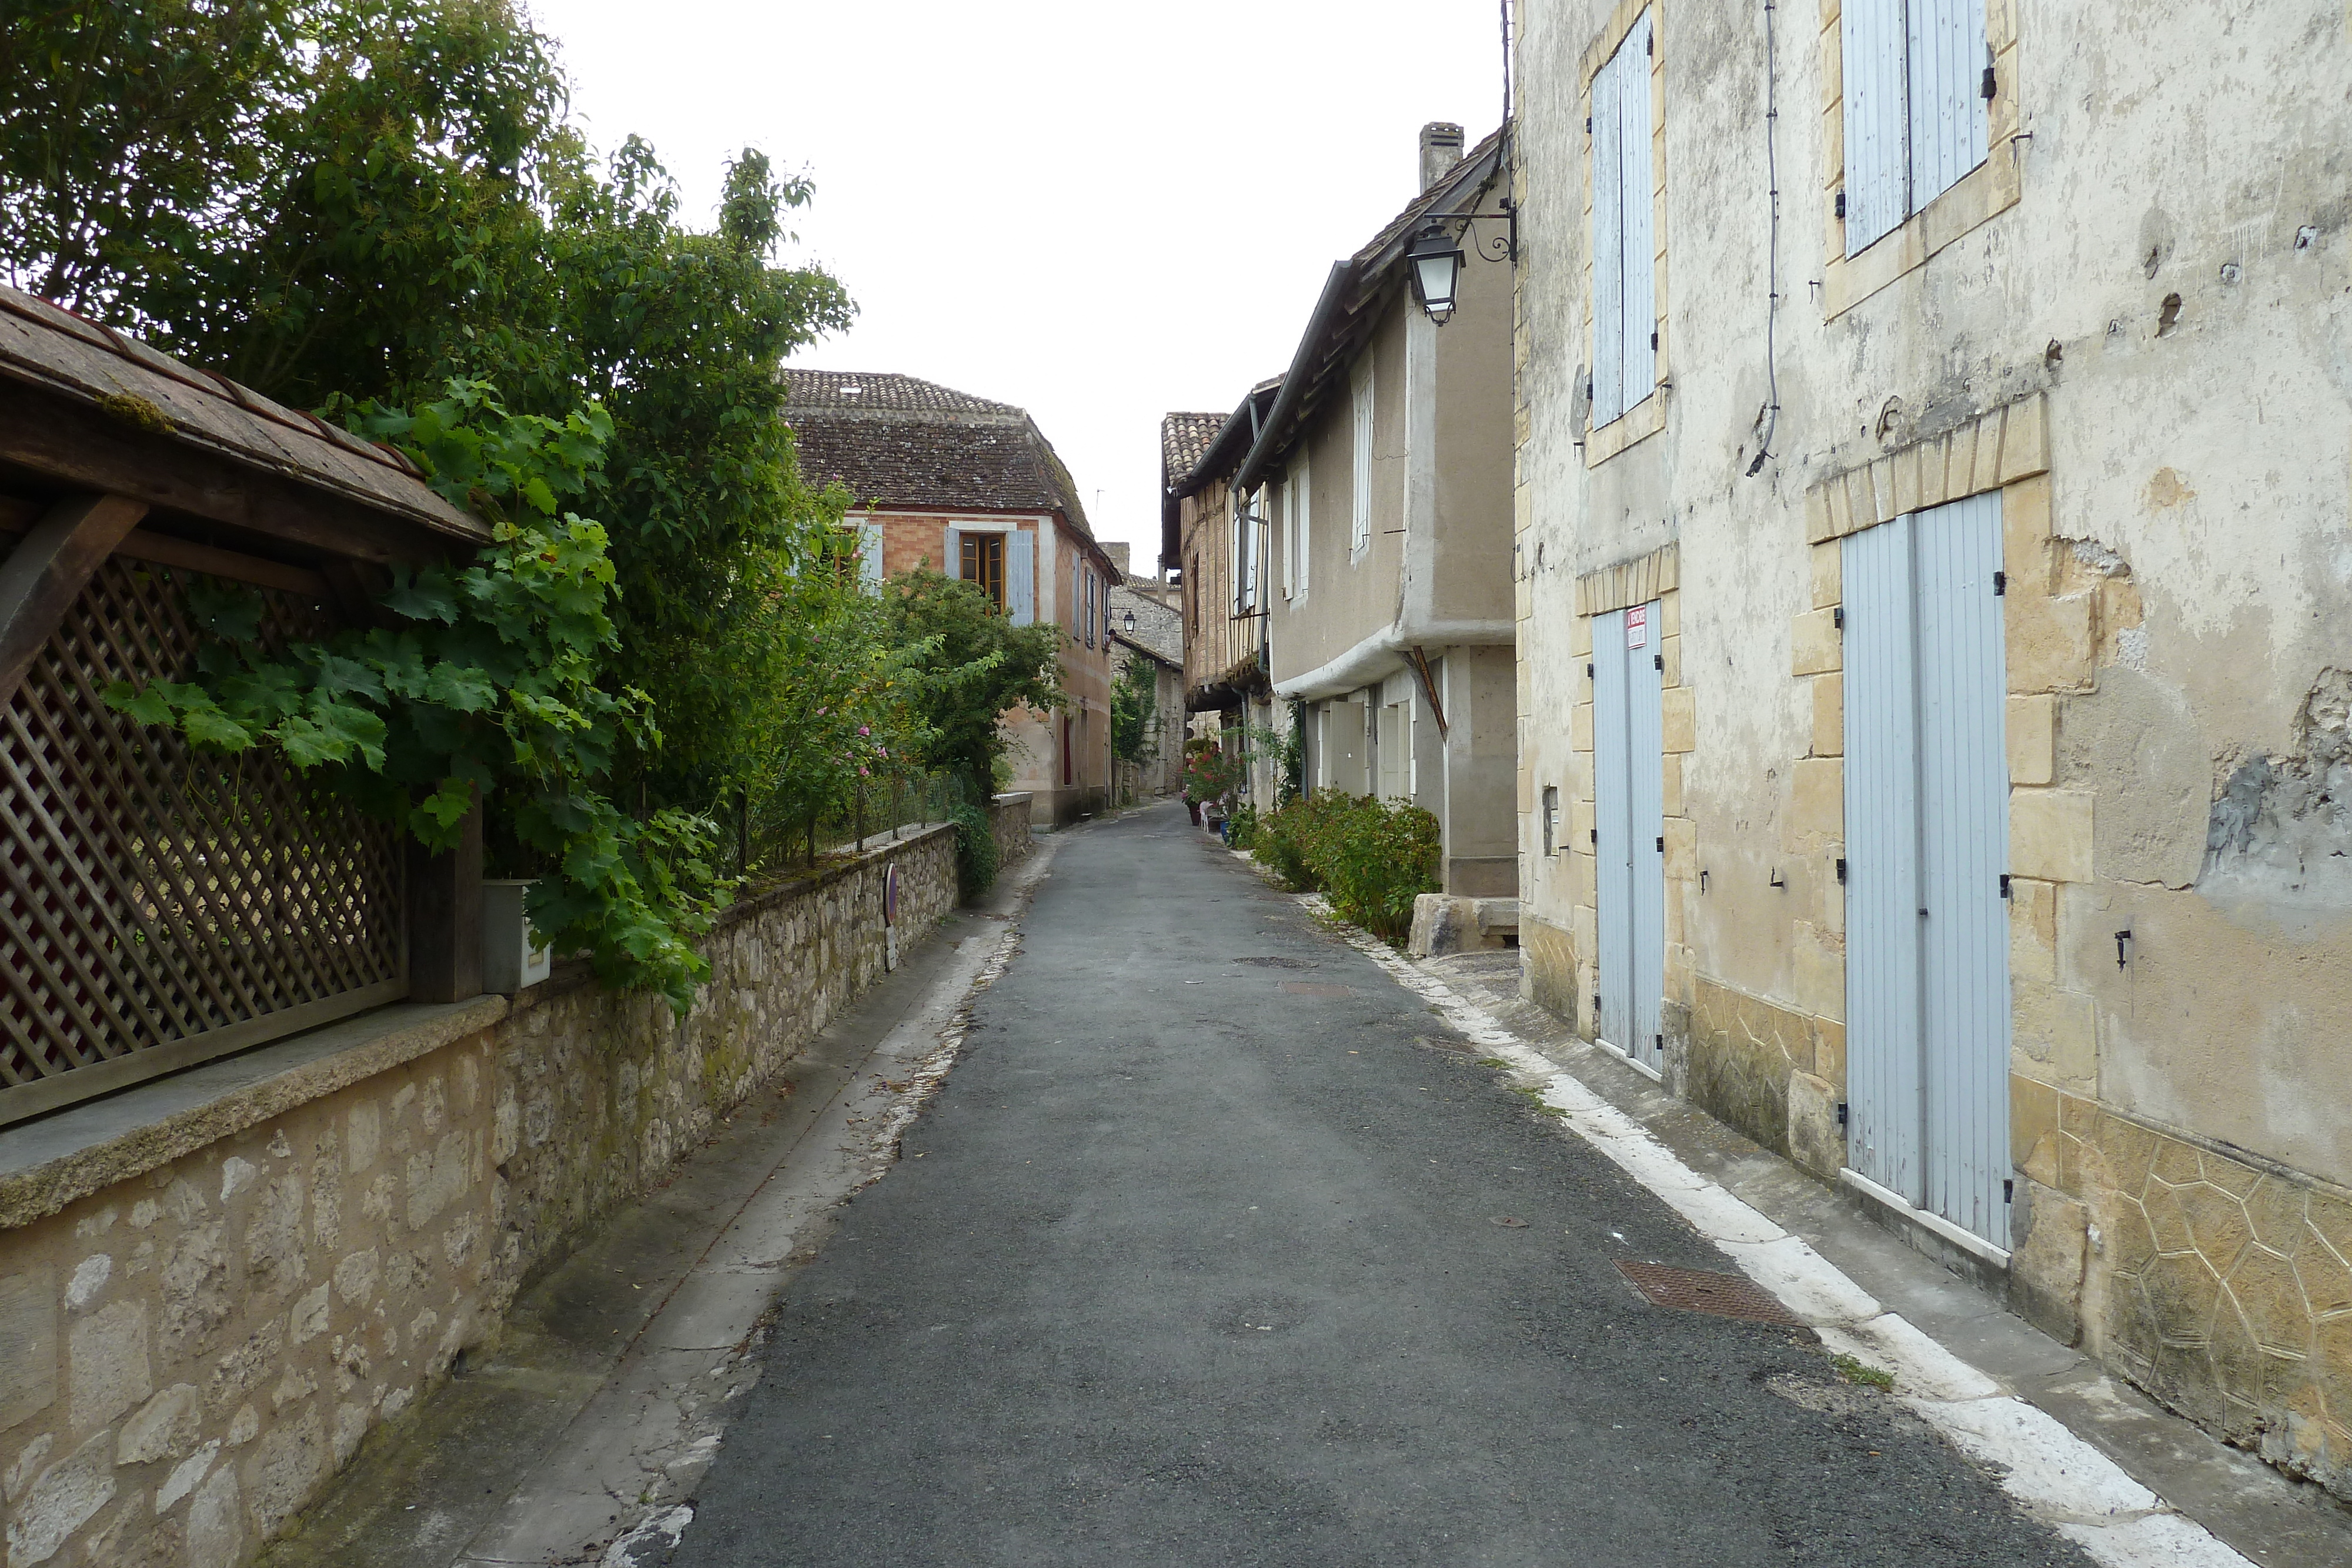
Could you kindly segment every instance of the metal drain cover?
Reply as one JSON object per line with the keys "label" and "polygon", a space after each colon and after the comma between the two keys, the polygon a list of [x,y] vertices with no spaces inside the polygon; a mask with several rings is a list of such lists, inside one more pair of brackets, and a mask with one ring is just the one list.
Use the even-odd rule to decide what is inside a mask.
{"label": "metal drain cover", "polygon": [[1236,957],[1229,961],[1237,964],[1287,969],[1305,969],[1317,967],[1313,962],[1286,956],[1265,956]]}
{"label": "metal drain cover", "polygon": [[1683,1269],[1656,1263],[1619,1260],[1615,1266],[1647,1300],[1661,1307],[1769,1323],[1802,1327],[1801,1320],[1791,1314],[1778,1300],[1745,1277]]}

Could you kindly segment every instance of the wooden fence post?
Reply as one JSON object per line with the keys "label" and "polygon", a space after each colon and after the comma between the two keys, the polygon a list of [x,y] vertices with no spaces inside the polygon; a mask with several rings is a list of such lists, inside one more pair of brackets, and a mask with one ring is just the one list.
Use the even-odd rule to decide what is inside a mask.
{"label": "wooden fence post", "polygon": [[483,813],[478,803],[460,823],[460,842],[450,851],[432,854],[413,840],[407,840],[407,915],[410,1000],[452,1003],[483,994],[482,875],[484,860]]}

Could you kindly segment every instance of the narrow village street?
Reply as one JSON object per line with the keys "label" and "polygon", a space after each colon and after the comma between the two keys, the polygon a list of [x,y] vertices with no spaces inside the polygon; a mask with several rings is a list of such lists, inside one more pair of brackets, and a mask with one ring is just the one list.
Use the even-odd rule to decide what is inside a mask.
{"label": "narrow village street", "polygon": [[730,1425],[674,1558],[678,1564],[1135,1563],[2016,1565],[2086,1561],[1895,1400],[1842,1379],[1810,1330],[1653,1306],[1628,1283],[1621,1261],[1736,1275],[1727,1257],[1610,1160],[1517,1096],[1425,1003],[1185,822],[1172,801],[1071,836],[1035,894],[1017,958],[976,1004],[962,1057],[887,1177],[858,1194],[820,1258],[793,1281],[765,1346],[765,1375]]}

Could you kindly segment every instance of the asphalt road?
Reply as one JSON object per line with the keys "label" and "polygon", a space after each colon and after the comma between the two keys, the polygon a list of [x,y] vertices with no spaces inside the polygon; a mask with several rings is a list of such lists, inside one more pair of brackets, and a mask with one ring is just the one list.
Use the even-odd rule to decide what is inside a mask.
{"label": "asphalt road", "polygon": [[861,1195],[782,1305],[761,1383],[727,1434],[673,1561],[688,1568],[793,1564],[1652,1564],[2021,1565],[2086,1562],[1892,1401],[1839,1380],[1808,1332],[1651,1306],[1618,1273],[1621,1258],[1730,1273],[1732,1264],[1619,1170],[1510,1093],[1422,1004],[1187,826],[1173,805],[1071,834],[1029,913],[1021,956],[979,1003],[966,1052],[888,1176]]}

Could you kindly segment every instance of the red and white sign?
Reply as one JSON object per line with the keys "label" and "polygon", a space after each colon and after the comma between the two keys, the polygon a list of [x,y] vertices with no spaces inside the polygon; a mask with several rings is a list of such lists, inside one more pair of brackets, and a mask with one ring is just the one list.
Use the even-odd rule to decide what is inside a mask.
{"label": "red and white sign", "polygon": [[1649,608],[1646,604],[1629,608],[1625,614],[1626,648],[1631,652],[1647,647],[1649,635]]}

